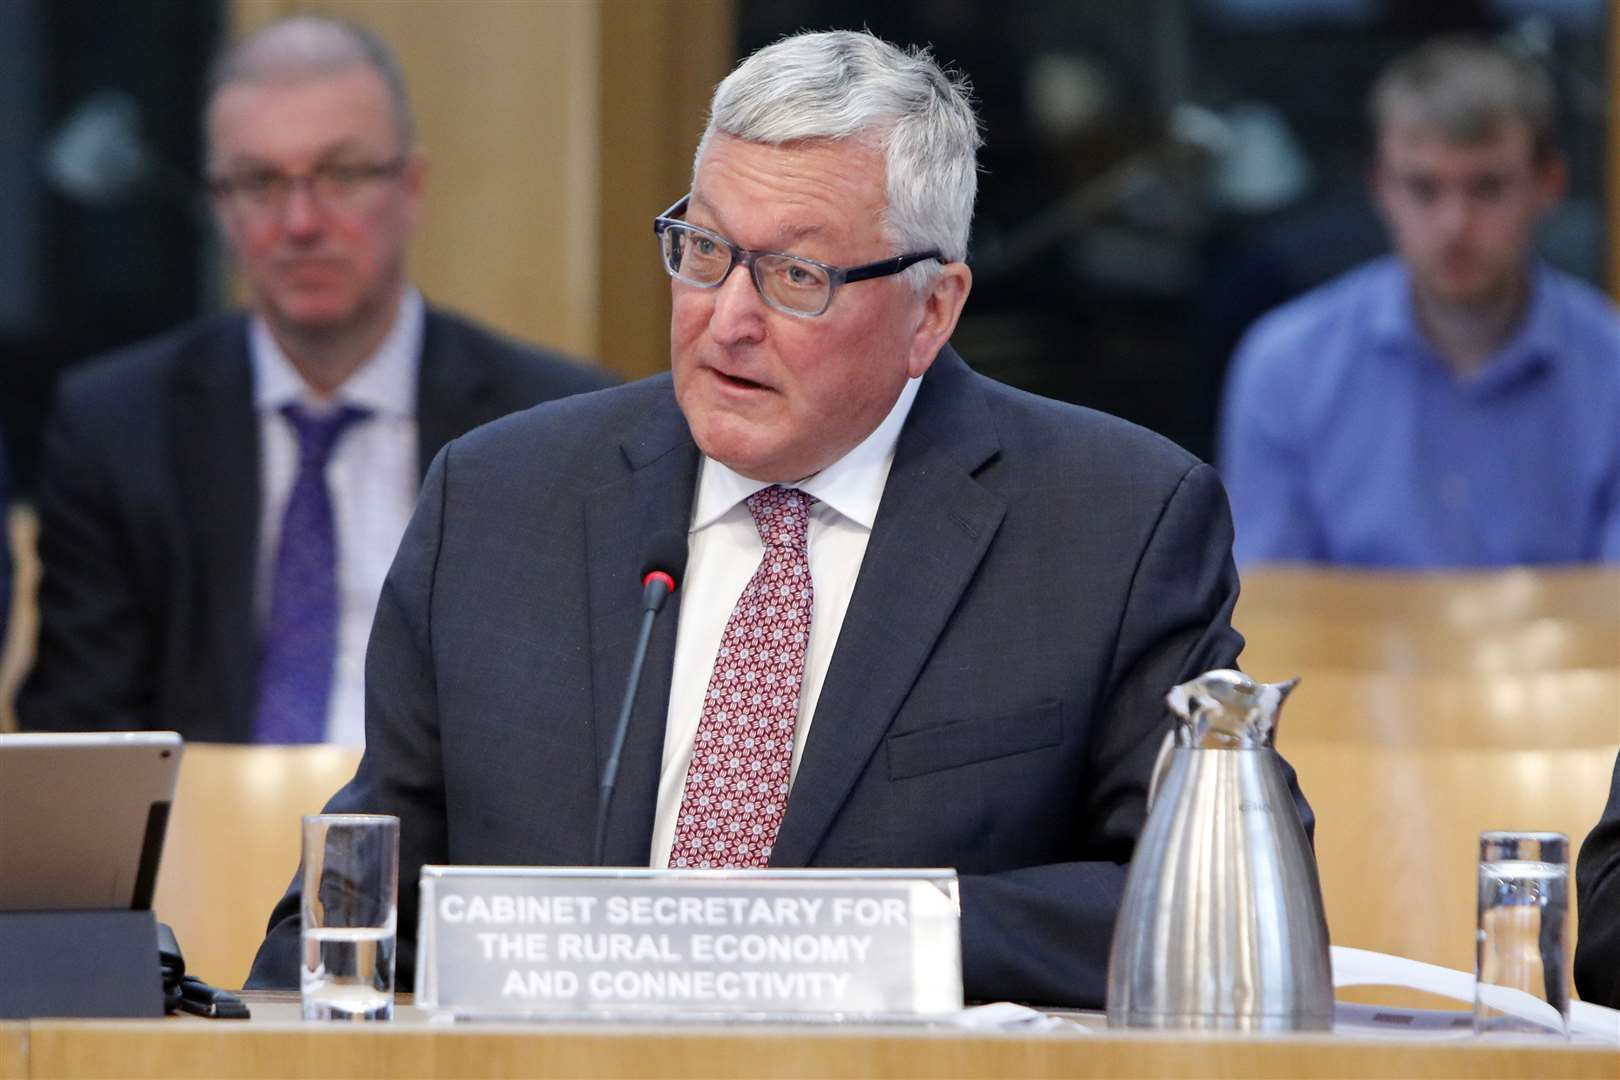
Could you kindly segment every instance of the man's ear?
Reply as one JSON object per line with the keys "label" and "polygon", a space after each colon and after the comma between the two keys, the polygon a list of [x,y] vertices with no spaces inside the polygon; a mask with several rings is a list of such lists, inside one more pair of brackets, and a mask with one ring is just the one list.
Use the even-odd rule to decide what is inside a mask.
{"label": "man's ear", "polygon": [[908,365],[908,377],[915,378],[925,373],[935,357],[954,332],[972,284],[972,272],[965,262],[954,262],[945,265],[930,283],[928,291],[922,299],[922,313],[914,334]]}

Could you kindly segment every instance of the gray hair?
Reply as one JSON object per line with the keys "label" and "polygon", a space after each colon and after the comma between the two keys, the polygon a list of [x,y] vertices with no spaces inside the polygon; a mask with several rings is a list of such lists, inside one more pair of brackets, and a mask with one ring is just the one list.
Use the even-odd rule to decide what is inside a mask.
{"label": "gray hair", "polygon": [[1394,61],[1374,84],[1369,104],[1375,133],[1381,134],[1391,126],[1411,126],[1454,143],[1475,144],[1493,137],[1504,122],[1518,120],[1529,128],[1537,160],[1545,160],[1555,153],[1556,94],[1550,78],[1538,64],[1484,39],[1466,36],[1439,37]]}
{"label": "gray hair", "polygon": [[326,15],[300,14],[274,21],[222,52],[213,62],[209,71],[208,98],[210,106],[224,88],[232,84],[295,81],[348,72],[357,67],[370,68],[380,77],[386,89],[402,152],[415,147],[417,129],[401,68],[395,54],[378,34],[360,24]]}
{"label": "gray hair", "polygon": [[[694,173],[714,133],[774,146],[809,139],[858,139],[884,153],[887,205],[882,228],[898,253],[937,249],[951,262],[965,259],[977,186],[976,150],[982,142],[965,78],[941,68],[925,48],[904,50],[865,32],[836,31],[789,36],[752,54],[718,85],[694,163]],[[926,261],[904,272],[912,287],[921,291],[941,267]]]}

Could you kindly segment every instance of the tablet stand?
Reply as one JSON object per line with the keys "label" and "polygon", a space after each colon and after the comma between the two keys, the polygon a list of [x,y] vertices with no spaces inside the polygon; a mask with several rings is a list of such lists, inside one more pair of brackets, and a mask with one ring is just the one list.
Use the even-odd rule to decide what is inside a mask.
{"label": "tablet stand", "polygon": [[47,1017],[104,1018],[161,1017],[164,1013],[161,975],[154,916],[150,910],[85,910],[61,911],[0,912],[0,1019]]}

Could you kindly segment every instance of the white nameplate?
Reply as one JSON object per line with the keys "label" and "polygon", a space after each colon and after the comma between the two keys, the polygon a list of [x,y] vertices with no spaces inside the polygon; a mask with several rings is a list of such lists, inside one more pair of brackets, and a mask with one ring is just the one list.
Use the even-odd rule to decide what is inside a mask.
{"label": "white nameplate", "polygon": [[955,870],[770,870],[736,871],[423,866],[421,877],[415,1005],[460,1017],[655,1017],[897,1019],[936,1017],[962,1009],[958,885]]}

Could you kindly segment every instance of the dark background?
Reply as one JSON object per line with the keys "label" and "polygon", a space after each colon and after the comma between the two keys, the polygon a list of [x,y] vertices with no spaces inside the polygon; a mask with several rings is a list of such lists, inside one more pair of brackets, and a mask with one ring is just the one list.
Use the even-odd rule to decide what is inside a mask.
{"label": "dark background", "polygon": [[[798,29],[866,28],[897,43],[932,44],[936,57],[969,74],[979,100],[986,140],[971,256],[976,279],[955,343],[978,370],[1039,393],[1104,409],[1161,431],[1207,460],[1213,453],[1216,411],[1228,357],[1242,332],[1263,311],[1386,249],[1385,237],[1363,188],[1369,142],[1364,120],[1367,89],[1386,62],[1434,33],[1465,31],[1502,36],[1549,67],[1561,92],[1563,142],[1573,166],[1571,196],[1544,239],[1549,260],[1596,282],[1602,265],[1602,189],[1606,131],[1604,0],[1486,3],[1445,0],[1023,0],[997,4],[959,0],[739,0],[739,56]],[[1276,122],[1258,132],[1288,138],[1306,175],[1278,166],[1262,137],[1214,150],[1208,128],[1256,113],[1258,106]]]}
{"label": "dark background", "polygon": [[[863,26],[898,43],[931,43],[937,56],[971,75],[987,131],[972,257],[976,286],[955,341],[979,370],[1047,395],[1092,405],[1142,422],[1209,458],[1222,376],[1233,343],[1258,313],[1384,249],[1383,234],[1363,192],[1366,87],[1387,59],[1433,33],[1465,29],[1503,35],[1550,66],[1563,93],[1563,141],[1573,164],[1571,199],[1545,236],[1549,259],[1595,281],[1601,263],[1606,84],[1603,0],[1499,0],[1492,2],[1373,0],[897,0],[738,0],[737,55],[796,30]],[[38,433],[62,367],[171,327],[221,303],[224,276],[201,188],[200,123],[205,65],[227,19],[218,0],[107,4],[82,0],[0,0],[0,420],[25,494],[34,478]]]}

